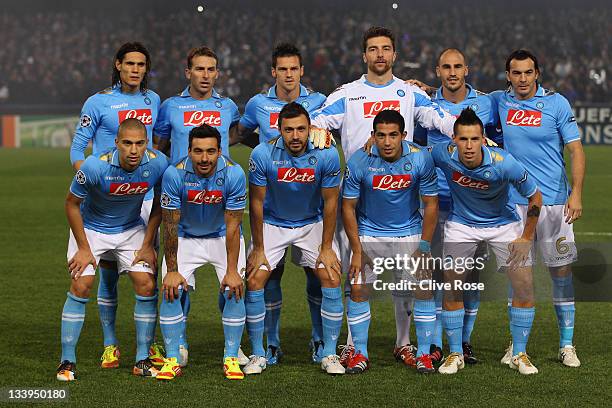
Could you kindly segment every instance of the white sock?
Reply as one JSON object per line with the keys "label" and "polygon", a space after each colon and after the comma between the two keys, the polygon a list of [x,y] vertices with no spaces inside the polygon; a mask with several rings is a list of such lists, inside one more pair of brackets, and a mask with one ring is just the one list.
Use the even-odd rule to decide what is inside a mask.
{"label": "white sock", "polygon": [[414,297],[398,296],[393,296],[395,314],[396,330],[396,348],[405,345],[410,344],[410,327],[411,319],[410,314],[414,301]]}

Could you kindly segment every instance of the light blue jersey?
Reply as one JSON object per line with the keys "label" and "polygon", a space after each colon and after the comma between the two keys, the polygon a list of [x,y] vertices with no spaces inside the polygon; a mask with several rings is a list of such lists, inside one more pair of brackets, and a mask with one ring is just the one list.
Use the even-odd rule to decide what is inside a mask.
{"label": "light blue jersey", "polygon": [[[504,146],[527,170],[542,192],[544,205],[561,205],[565,204],[569,195],[570,188],[566,174],[563,154],[564,146],[569,143],[580,140],[579,130],[569,103],[566,98],[557,93],[548,91],[539,86],[535,96],[527,100],[519,100],[512,90],[492,92],[491,99],[498,112],[504,136]],[[526,199],[513,192],[512,197],[513,202],[520,204],[527,204]]]}
{"label": "light blue jersey", "polygon": [[397,237],[419,234],[422,228],[422,217],[419,211],[420,196],[436,196],[438,191],[434,164],[429,152],[410,142],[402,141],[402,156],[396,162],[389,162],[379,157],[376,145],[372,149],[371,156],[362,150],[355,153],[348,162],[343,188],[343,198],[359,199],[356,211],[359,235]]}
{"label": "light blue jersey", "polygon": [[163,177],[161,204],[162,208],[181,211],[181,217],[179,225],[179,237],[187,237],[212,238],[225,236],[226,228],[224,214],[226,210],[241,210],[245,208],[246,200],[246,177],[241,167],[233,163],[222,155],[218,160],[215,173],[208,177],[200,177],[194,170],[192,162],[189,157],[182,158],[176,166],[169,166]]}
{"label": "light blue jersey", "polygon": [[220,96],[214,89],[210,98],[203,100],[194,99],[189,92],[189,86],[178,95],[169,98],[162,103],[158,120],[155,125],[154,134],[163,139],[171,139],[171,163],[176,164],[188,154],[189,132],[194,127],[206,124],[216,128],[221,135],[221,150],[223,155],[229,157],[229,129],[238,123],[240,116],[237,105],[231,99]]}
{"label": "light blue jersey", "polygon": [[263,186],[267,187],[264,205],[264,222],[281,227],[299,227],[321,221],[323,204],[321,189],[337,187],[340,183],[340,162],[338,153],[335,148],[323,149],[317,149],[309,142],[306,151],[298,157],[292,156],[285,148],[283,138],[279,138],[259,145],[252,152],[249,162],[249,183],[258,186]]}
{"label": "light blue jersey", "polygon": [[514,206],[510,201],[509,193],[510,185],[514,186],[523,197],[531,197],[537,190],[536,184],[523,166],[510,154],[502,149],[482,146],[483,160],[481,165],[473,169],[469,169],[460,162],[459,155],[456,145],[451,142],[437,144],[432,151],[432,157],[436,166],[442,170],[450,188],[452,200],[452,205],[448,220],[466,225],[478,227],[492,227],[504,225],[520,220]]}
{"label": "light blue jersey", "polygon": [[[240,124],[246,128],[253,130],[259,127],[259,142],[264,143],[281,135],[278,128],[278,117],[281,110],[288,103],[277,98],[276,91],[276,84],[270,88],[268,92],[260,94],[254,96],[247,102],[244,115],[240,120]],[[300,96],[294,101],[304,107],[312,117],[313,112],[322,106],[326,99],[325,95],[317,92],[310,91],[304,86],[300,84]]]}
{"label": "light blue jersey", "polygon": [[140,164],[134,171],[129,172],[120,167],[119,160],[119,152],[114,149],[99,156],[90,155],[75,175],[70,188],[72,194],[84,200],[81,205],[81,212],[85,228],[107,234],[116,234],[144,224],[144,220],[140,216],[142,204],[145,196],[149,191],[159,191],[161,187],[162,176],[168,165],[166,156],[155,150],[147,150],[144,155]]}

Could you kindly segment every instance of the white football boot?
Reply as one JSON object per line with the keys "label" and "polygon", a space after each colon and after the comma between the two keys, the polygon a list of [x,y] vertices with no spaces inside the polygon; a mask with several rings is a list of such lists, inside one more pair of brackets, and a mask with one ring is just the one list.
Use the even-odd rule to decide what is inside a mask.
{"label": "white football boot", "polygon": [[505,353],[500,362],[503,364],[510,366],[512,363],[513,351],[513,347],[512,340],[507,348],[506,347]]}
{"label": "white football boot", "polygon": [[533,365],[529,359],[528,355],[520,351],[518,355],[512,357],[512,362],[510,367],[514,369],[518,369],[519,373],[526,375],[533,374],[538,374],[538,369]]}
{"label": "white football boot", "polygon": [[267,366],[266,358],[263,356],[259,356],[251,355],[248,362],[244,367],[242,372],[247,375],[257,374],[261,374],[265,370]]}
{"label": "white football boot", "polygon": [[330,355],[325,357],[321,361],[321,369],[328,374],[333,375],[341,375],[345,374],[345,368],[340,363],[339,356],[335,355]]}
{"label": "white football boot", "polygon": [[464,358],[463,354],[455,352],[447,356],[444,361],[442,365],[438,368],[438,372],[442,374],[457,374],[458,370],[463,369],[465,365]]}
{"label": "white football boot", "polygon": [[568,367],[580,367],[581,363],[577,356],[575,346],[569,345],[559,349],[558,356],[559,361],[564,365]]}

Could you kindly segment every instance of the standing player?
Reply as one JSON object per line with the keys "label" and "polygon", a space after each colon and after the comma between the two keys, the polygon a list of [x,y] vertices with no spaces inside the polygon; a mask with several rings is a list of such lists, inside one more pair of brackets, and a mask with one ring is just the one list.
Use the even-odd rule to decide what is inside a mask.
{"label": "standing player", "polygon": [[[116,148],[102,155],[91,155],[82,165],[75,175],[66,202],[66,212],[71,231],[68,247],[68,268],[72,278],[71,286],[63,309],[61,331],[62,352],[61,363],[57,370],[57,379],[63,381],[75,380],[76,356],[76,347],[85,316],[85,308],[95,277],[95,269],[102,254],[109,253],[117,260],[120,273],[128,273],[134,286],[136,300],[134,310],[137,340],[136,363],[133,369],[134,375],[155,376],[157,371],[148,357],[148,351],[154,335],[157,305],[157,297],[155,276],[156,258],[154,247],[155,236],[161,220],[159,197],[162,176],[168,165],[166,158],[159,152],[147,149],[147,130],[139,120],[131,118],[124,121],[120,126],[115,142]],[[146,228],[140,214],[145,194],[154,187],[157,195]]]}
{"label": "standing player", "polygon": [[[99,155],[113,148],[119,126],[126,118],[135,118],[141,121],[146,127],[149,148],[152,148],[152,130],[157,118],[160,99],[156,93],[147,88],[147,78],[151,65],[151,59],[148,51],[140,42],[124,43],[118,50],[113,61],[112,83],[110,87],[88,98],[82,109],[79,123],[71,145],[70,158],[75,170],[79,170],[85,159],[85,150],[91,140],[93,147],[92,155]],[[101,368],[114,368],[119,366],[119,354],[118,343],[115,331],[115,324],[117,305],[117,283],[119,276],[116,262],[102,256],[99,266],[100,276],[98,291],[98,303],[100,319],[103,331],[105,349],[101,359]],[[141,215],[144,221],[148,221],[152,206],[153,193],[151,189],[145,197]],[[152,350],[152,359],[157,365],[162,362],[163,356],[155,344]]]}
{"label": "standing player", "polygon": [[261,144],[254,149],[249,162],[249,183],[252,242],[247,262],[248,290],[246,299],[247,329],[251,341],[253,354],[244,369],[245,374],[259,374],[266,368],[266,362],[263,340],[265,305],[263,288],[273,269],[280,262],[288,246],[293,245],[302,250],[301,265],[314,269],[321,282],[323,298],[321,304],[324,350],[320,368],[330,374],[344,374],[345,370],[335,353],[337,339],[342,324],[343,308],[340,285],[341,279],[340,265],[335,250],[332,246],[335,226],[340,178],[340,164],[338,152],[334,149],[316,149],[309,141],[310,118],[302,105],[292,102],[283,107],[279,115],[279,125],[281,136],[269,143]]}
{"label": "standing player", "polygon": [[[321,107],[325,100],[325,96],[317,92],[312,92],[300,83],[304,72],[300,50],[294,44],[282,43],[275,47],[272,56],[272,65],[271,72],[276,83],[265,93],[256,95],[247,102],[244,115],[240,120],[240,133],[245,140],[241,142],[253,148],[260,143],[266,143],[279,136],[278,120],[279,112],[287,103],[296,102],[303,106],[310,114]],[[267,350],[266,355],[269,365],[277,364],[283,354],[280,348],[280,318],[282,303],[282,293],[280,281],[284,271],[284,257],[270,277],[265,287],[266,316],[265,323],[267,342]],[[321,302],[322,296],[320,283],[312,269],[305,267],[307,283],[306,289],[312,324],[312,337],[311,344],[313,361],[320,363],[323,347],[322,341]],[[298,250],[294,247],[291,252],[295,263],[299,263],[296,254]],[[260,134],[255,133],[256,128]]]}
{"label": "standing player", "polygon": [[[432,236],[436,225],[437,213],[437,193],[436,174],[432,159],[428,152],[405,140],[404,118],[397,112],[390,109],[377,114],[373,122],[375,146],[370,155],[362,150],[355,153],[347,163],[347,174],[344,185],[342,211],[345,230],[351,244],[352,254],[349,274],[351,289],[347,307],[347,317],[356,351],[346,371],[352,374],[363,373],[369,366],[367,347],[368,331],[370,319],[369,285],[379,278],[370,270],[362,274],[364,258],[394,258],[398,254],[413,254],[413,258],[417,259],[430,252]],[[434,369],[429,355],[432,335],[435,323],[435,306],[432,291],[418,291],[415,296],[414,315],[418,344],[416,367],[419,373],[434,373]],[[420,205],[419,196],[425,205],[423,218],[419,211]]]}
{"label": "standing player", "polygon": [[[503,131],[505,148],[525,166],[542,191],[544,206],[537,226],[536,237],[537,245],[549,270],[553,283],[553,300],[560,332],[560,342],[558,358],[565,366],[576,367],[581,366],[573,342],[575,310],[571,264],[578,258],[574,239],[573,222],[582,216],[582,190],[585,171],[585,157],[577,125],[569,103],[562,95],[545,89],[537,84],[540,73],[537,58],[527,50],[516,50],[506,59],[506,76],[510,86],[509,90],[493,92],[492,98],[496,105]],[[524,222],[528,211],[525,200],[514,193],[513,199]],[[565,172],[564,149],[569,150],[572,176],[571,189]],[[508,363],[510,355],[516,354],[510,346],[501,363]]]}
{"label": "standing player", "polygon": [[161,200],[164,225],[164,244],[163,281],[164,295],[160,309],[160,323],[166,346],[167,358],[157,377],[161,380],[171,380],[182,373],[179,363],[181,339],[185,332],[182,305],[172,300],[181,297],[181,292],[195,288],[195,269],[211,263],[215,268],[221,287],[220,300],[225,338],[224,373],[227,379],[240,379],[244,377],[238,363],[238,351],[246,317],[243,294],[243,280],[246,263],[244,242],[241,236],[240,226],[246,201],[246,178],[241,168],[222,155],[220,132],[215,128],[204,124],[189,131],[188,155],[175,166],[170,166],[164,175]]}
{"label": "standing player", "polygon": [[[229,147],[232,140],[237,138],[237,127],[240,116],[236,104],[230,99],[219,95],[214,88],[215,83],[219,75],[217,55],[209,47],[201,46],[190,50],[187,56],[185,75],[190,84],[180,94],[169,98],[162,103],[158,120],[155,125],[154,133],[159,139],[158,149],[165,152],[170,148],[171,163],[175,164],[184,159],[187,154],[190,130],[197,126],[204,124],[215,127],[221,135],[221,151],[226,157],[230,158]],[[182,337],[180,348],[181,354],[181,365],[186,366],[188,358],[188,345],[186,333]],[[181,303],[183,310],[183,315],[186,321],[190,308],[190,300],[188,291],[182,291]]]}
{"label": "standing player", "polygon": [[[363,146],[369,138],[375,116],[382,110],[397,110],[406,121],[406,140],[412,140],[415,121],[426,129],[438,129],[448,137],[452,137],[452,128],[455,118],[443,110],[417,87],[406,83],[393,75],[392,68],[396,58],[394,34],[388,29],[383,27],[372,27],[364,33],[362,45],[363,49],[363,60],[367,65],[367,73],[357,80],[341,86],[329,95],[323,107],[313,115],[313,125],[327,130],[336,129],[340,130],[342,148],[346,161],[350,160],[353,154]],[[397,335],[394,356],[408,365],[414,366],[415,360],[409,337],[409,330],[412,299],[405,296],[394,296]],[[342,264],[345,273],[350,263],[350,246],[340,224],[336,233],[341,253]],[[346,366],[354,352],[349,330],[348,347],[343,348],[342,361]],[[319,137],[326,137],[325,132],[321,132]]]}
{"label": "standing player", "polygon": [[[475,267],[484,266],[482,260],[474,259],[479,242],[485,242],[492,247],[497,259],[498,268],[505,267],[514,291],[512,302],[510,326],[516,353],[511,360],[511,367],[519,370],[520,374],[533,374],[538,372],[537,368],[531,363],[526,353],[526,347],[535,312],[531,262],[529,253],[542,203],[542,196],[533,180],[522,165],[508,153],[498,148],[484,146],[484,127],[475,112],[468,108],[463,110],[455,123],[453,141],[435,145],[432,154],[435,165],[441,169],[449,184],[453,205],[446,224],[443,249],[445,264],[447,259],[453,260],[454,267],[445,271],[444,283],[450,283],[454,289],[445,291],[444,296],[442,319],[449,343],[450,353],[439,368],[441,374],[454,374],[464,367],[462,336],[465,311],[462,290],[456,288],[455,282],[465,280],[465,267],[471,258]],[[523,225],[515,209],[509,202],[510,184],[529,201],[527,222]]]}

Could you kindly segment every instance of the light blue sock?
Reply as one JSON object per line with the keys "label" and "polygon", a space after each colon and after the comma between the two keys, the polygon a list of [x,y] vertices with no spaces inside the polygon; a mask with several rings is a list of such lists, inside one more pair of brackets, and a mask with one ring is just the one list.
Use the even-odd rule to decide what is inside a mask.
{"label": "light blue sock", "polygon": [[136,327],[137,346],[136,355],[136,362],[148,358],[148,352],[154,337],[157,315],[157,304],[158,296],[156,294],[152,296],[145,296],[135,295],[134,316]]}
{"label": "light blue sock", "polygon": [[455,352],[463,354],[462,341],[462,330],[464,315],[464,309],[460,309],[452,311],[443,310],[442,315],[443,326],[446,333],[450,351],[451,353]]}
{"label": "light blue sock", "polygon": [[[185,331],[184,327],[185,323],[182,309],[181,302],[177,299],[172,302],[167,301],[164,295],[160,308],[160,327],[164,340],[167,358],[177,358],[177,362],[180,358],[179,345],[183,343],[182,336]],[[181,293],[183,290],[179,288],[179,300]]]}
{"label": "light blue sock", "polygon": [[264,295],[266,312],[265,319],[265,329],[267,340],[267,345],[278,347],[280,344],[280,319],[282,303],[282,292],[280,284],[280,280],[269,279],[264,289]]}
{"label": "light blue sock", "polygon": [[369,301],[360,302],[356,302],[349,298],[347,304],[347,319],[356,353],[361,353],[368,359],[367,342],[368,344],[368,333],[371,316]]}
{"label": "light blue sock", "polygon": [[342,300],[342,290],[339,286],[335,288],[322,288],[323,300],[322,298],[321,312],[323,331],[323,337],[324,345],[323,356],[336,355],[336,347],[342,324],[344,306]]}
{"label": "light blue sock", "polygon": [[513,355],[517,355],[521,352],[526,353],[526,347],[533,322],[535,313],[535,307],[525,308],[511,307],[511,329],[513,345]]}
{"label": "light blue sock", "polygon": [[187,322],[188,316],[190,309],[190,296],[189,291],[182,290],[182,294],[180,297],[180,301],[182,309],[183,316],[184,322],[183,329],[184,331],[181,338],[181,345],[188,349],[187,335],[186,332]]}
{"label": "light blue sock", "polygon": [[474,326],[477,315],[480,302],[480,290],[466,290],[463,295],[464,303],[464,308],[465,312],[463,325],[462,340],[465,343],[471,343],[471,336]]}
{"label": "light blue sock", "polygon": [[415,329],[418,343],[417,357],[429,354],[431,343],[435,329],[436,323],[436,305],[433,298],[429,300],[423,300],[415,299],[413,312],[414,316]]}
{"label": "light blue sock", "polygon": [[572,273],[567,276],[552,278],[553,284],[553,303],[557,317],[560,336],[560,347],[563,347],[573,345],[573,339],[575,316],[574,287],[573,284]]}
{"label": "light blue sock", "polygon": [[85,315],[85,307],[89,299],[78,297],[68,292],[66,301],[63,307],[61,325],[61,340],[62,350],[61,361],[67,360],[76,364],[76,347],[84,321]]}
{"label": "light blue sock", "polygon": [[312,340],[316,342],[322,340],[323,334],[321,312],[322,293],[321,288],[320,281],[314,272],[306,272],[306,289],[312,325]]}
{"label": "light blue sock", "polygon": [[436,290],[434,295],[435,301],[435,314],[436,318],[435,322],[434,333],[431,343],[441,348],[443,347],[443,342],[442,335],[443,337],[442,316],[442,310],[443,290]]}
{"label": "light blue sock", "polygon": [[237,357],[246,318],[246,312],[244,298],[236,301],[235,297],[228,299],[229,290],[225,290],[224,295],[226,300],[222,316],[225,342],[225,352],[224,357]]}
{"label": "light blue sock", "polygon": [[104,346],[113,345],[117,345],[118,341],[116,337],[115,326],[117,306],[118,302],[117,289],[117,284],[119,277],[118,270],[99,267],[99,271],[100,277],[98,289],[97,300],[100,320],[103,332],[104,342]]}
{"label": "light blue sock", "polygon": [[265,351],[263,345],[264,323],[266,312],[264,297],[264,289],[258,290],[248,290],[247,292],[245,305],[246,311],[246,325],[252,348],[252,354],[258,356],[265,356]]}

